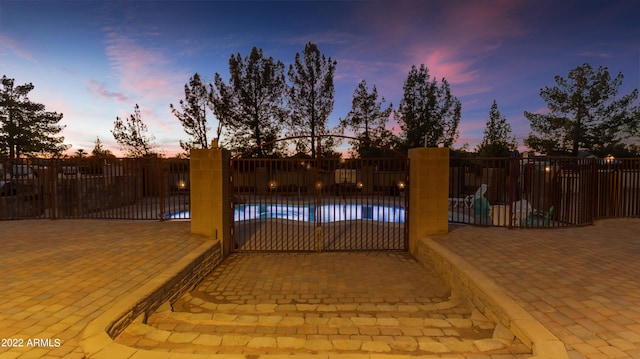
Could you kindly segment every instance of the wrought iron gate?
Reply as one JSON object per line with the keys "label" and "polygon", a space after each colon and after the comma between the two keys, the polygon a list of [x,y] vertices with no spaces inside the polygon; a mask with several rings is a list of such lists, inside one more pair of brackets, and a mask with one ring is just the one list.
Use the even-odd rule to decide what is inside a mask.
{"label": "wrought iron gate", "polygon": [[231,160],[231,189],[233,212],[232,232],[236,251],[346,251],[373,250],[407,250],[408,197],[408,158],[395,158],[361,159],[326,158],[283,158],[273,159],[239,158]]}

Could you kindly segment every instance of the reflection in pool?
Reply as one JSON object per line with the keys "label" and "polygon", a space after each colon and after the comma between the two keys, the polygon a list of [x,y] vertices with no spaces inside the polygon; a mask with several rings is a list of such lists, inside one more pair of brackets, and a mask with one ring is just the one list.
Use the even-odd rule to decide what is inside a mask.
{"label": "reflection in pool", "polygon": [[[316,222],[316,220],[323,223],[352,220],[369,220],[382,222],[401,223],[405,223],[405,208],[401,206],[386,205],[380,204],[361,204],[338,202],[326,203],[317,206],[314,204],[239,204],[235,205],[234,214],[234,221],[275,218],[309,222]],[[182,219],[191,218],[188,211],[171,212],[165,216],[165,219]]]}

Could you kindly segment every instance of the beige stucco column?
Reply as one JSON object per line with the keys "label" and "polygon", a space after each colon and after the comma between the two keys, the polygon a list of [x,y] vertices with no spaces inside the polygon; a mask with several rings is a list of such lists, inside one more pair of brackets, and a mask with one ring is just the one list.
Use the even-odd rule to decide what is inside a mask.
{"label": "beige stucco column", "polygon": [[448,233],[448,209],[449,177],[449,160],[450,150],[446,148],[415,148],[409,150],[410,167],[409,212],[409,252],[416,255],[417,241],[421,237]]}
{"label": "beige stucco column", "polygon": [[191,233],[202,235],[212,239],[221,240],[224,258],[230,253],[232,246],[231,227],[230,188],[230,152],[223,149],[192,149],[190,153],[190,201]]}

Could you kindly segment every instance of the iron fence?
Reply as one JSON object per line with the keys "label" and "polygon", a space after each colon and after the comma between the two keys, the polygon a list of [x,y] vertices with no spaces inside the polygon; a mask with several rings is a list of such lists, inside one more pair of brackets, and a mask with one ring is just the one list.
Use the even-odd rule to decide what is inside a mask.
{"label": "iron fence", "polygon": [[[451,222],[514,227],[553,227],[586,225],[603,218],[640,216],[640,159],[521,158],[471,158],[467,159],[451,159],[450,171],[449,216]],[[174,159],[34,159],[0,160],[0,219],[43,218],[87,218],[153,220],[173,218],[189,219],[189,161]],[[323,194],[342,192],[367,203],[367,191],[391,200],[407,186],[406,178],[402,181],[402,169],[374,162],[332,162],[327,158],[317,171],[316,160],[291,159],[284,161],[265,160],[237,161],[233,170],[236,205],[252,201],[249,195],[270,194],[289,206],[295,201],[314,202],[316,181],[330,185],[322,187]],[[351,182],[355,172],[356,184],[338,183],[337,175],[342,176],[343,182]]]}
{"label": "iron fence", "polygon": [[154,158],[134,159],[104,159],[84,158],[82,159],[24,159],[0,161],[0,219],[39,218],[87,218],[152,220],[173,218],[188,218],[189,198],[189,161],[185,160]]}
{"label": "iron fence", "polygon": [[406,214],[408,161],[404,159],[344,159],[332,158],[310,159],[262,159],[240,158],[231,161],[232,188],[231,192],[234,211],[232,227],[236,251],[329,251],[352,250],[403,250],[406,245]]}
{"label": "iron fence", "polygon": [[549,158],[485,158],[451,159],[450,173],[449,216],[451,222],[513,227],[554,227],[587,225],[600,218],[621,217],[638,217],[640,213],[640,159]]}

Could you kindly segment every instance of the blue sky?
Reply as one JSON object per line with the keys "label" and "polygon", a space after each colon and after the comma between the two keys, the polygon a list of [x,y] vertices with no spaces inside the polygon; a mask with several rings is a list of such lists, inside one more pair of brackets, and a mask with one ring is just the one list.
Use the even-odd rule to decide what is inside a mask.
{"label": "blue sky", "polygon": [[[462,101],[462,117],[457,148],[467,142],[473,149],[481,140],[491,104],[494,98],[521,145],[530,130],[523,111],[542,112],[546,107],[539,94],[541,88],[553,85],[555,75],[566,76],[570,70],[586,62],[594,66],[606,66],[613,75],[622,72],[625,77],[621,93],[625,94],[640,86],[640,4],[633,0],[583,1],[458,0],[298,1],[30,1],[0,0],[0,74],[15,79],[17,84],[32,82],[35,86],[30,99],[45,104],[48,110],[63,113],[65,143],[72,144],[71,153],[81,147],[89,152],[97,135],[108,148],[120,153],[110,131],[116,116],[127,117],[136,103],[140,105],[143,119],[156,139],[160,151],[169,157],[180,151],[178,141],[188,139],[178,120],[170,113],[169,103],[177,104],[184,96],[183,86],[196,71],[210,81],[216,72],[228,79],[228,60],[231,54],[247,55],[254,46],[288,66],[308,41],[316,43],[325,55],[337,61],[335,104],[330,120],[332,126],[350,110],[352,95],[358,83],[363,79],[396,108],[402,96],[402,85],[412,65],[425,64],[434,78],[450,81],[452,93]],[[211,127],[215,129],[216,119],[210,116]]]}

